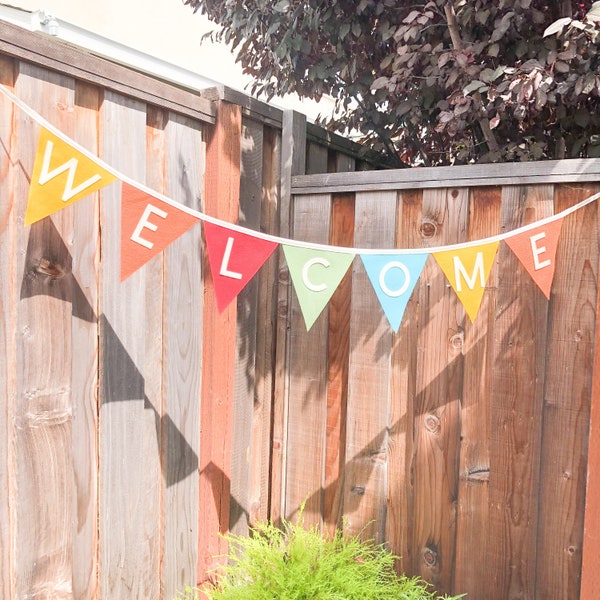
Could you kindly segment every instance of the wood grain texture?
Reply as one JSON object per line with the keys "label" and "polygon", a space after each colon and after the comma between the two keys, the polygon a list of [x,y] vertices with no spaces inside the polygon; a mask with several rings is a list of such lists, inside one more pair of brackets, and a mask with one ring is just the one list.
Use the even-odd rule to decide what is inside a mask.
{"label": "wood grain texture", "polygon": [[[556,269],[550,301],[543,414],[543,433],[541,445],[540,494],[537,547],[536,598],[547,600],[565,600],[578,597],[580,586],[586,482],[586,461],[589,429],[598,271],[599,252],[597,206],[590,205],[565,218],[557,250]],[[557,189],[555,197],[555,212],[559,212],[599,191],[598,186],[567,186]]]}
{"label": "wood grain texture", "polygon": [[[73,413],[73,464],[76,492],[76,517],[74,521],[73,578],[73,596],[82,600],[96,598],[98,578],[98,529],[98,500],[97,477],[99,461],[97,439],[98,423],[98,314],[99,266],[100,261],[99,224],[99,193],[73,205],[73,288],[75,292],[72,299],[73,308],[72,341],[74,350],[71,365],[74,404]],[[77,82],[75,86],[75,140],[95,155],[99,154],[98,116],[102,95],[99,89],[87,84]]]}
{"label": "wood grain texture", "polygon": [[[254,276],[237,297],[238,326],[236,333],[236,362],[235,366],[233,431],[232,444],[230,530],[241,535],[248,533],[250,506],[251,451],[254,426],[253,422],[256,382],[256,342],[258,326],[258,309],[259,277]],[[240,192],[239,224],[253,230],[260,230],[261,220],[263,149],[263,125],[255,121],[245,120],[242,124]]]}
{"label": "wood grain texture", "polygon": [[[352,535],[358,534],[379,543],[384,542],[386,527],[386,510],[390,384],[390,360],[392,334],[360,259],[354,261],[352,273],[352,289],[346,435],[346,465],[344,481],[344,506],[345,530]],[[392,247],[395,241],[397,193],[393,192],[356,194],[356,207],[354,240],[356,247]]]}
{"label": "wood grain texture", "polygon": [[[289,393],[289,349],[288,338],[290,326],[292,287],[288,268],[283,253],[279,251],[279,264],[277,294],[276,348],[275,359],[275,377],[273,397],[273,429],[270,501],[270,516],[273,522],[278,522],[285,515],[286,457],[285,453],[287,429]],[[292,234],[291,222],[292,210],[291,182],[293,176],[305,172],[306,164],[306,117],[294,111],[284,111],[282,120],[280,201],[279,212],[279,235],[285,238],[290,238]]]}
{"label": "wood grain texture", "polygon": [[[352,286],[352,274],[349,270],[332,296],[329,304],[327,414],[323,510],[324,529],[331,535],[342,526],[344,487],[347,406],[350,341],[350,325]],[[355,205],[353,195],[333,197],[330,242],[334,246],[354,247],[354,238]]]}
{"label": "wood grain texture", "polygon": [[[163,362],[165,371],[163,389],[165,411],[161,418],[163,447],[162,466],[164,484],[164,545],[162,596],[170,599],[183,589],[197,582],[199,482],[197,475],[200,449],[200,406],[203,338],[202,333],[203,294],[201,284],[202,278],[201,228],[199,223],[168,246],[164,256],[164,305],[162,317],[164,322]],[[204,132],[199,123],[171,112],[165,127],[166,173],[167,191],[170,198],[193,209],[200,210],[205,164]]]}
{"label": "wood grain texture", "polygon": [[[102,266],[101,271],[101,337],[100,482],[100,592],[103,600],[133,597],[156,599],[160,597],[160,565],[161,553],[160,516],[161,477],[159,440],[156,422],[156,408],[161,402],[160,377],[157,377],[156,344],[161,345],[162,333],[156,318],[162,311],[162,294],[155,294],[154,265],[144,266],[124,281],[120,282],[120,185],[114,183],[101,191]],[[144,183],[146,174],[146,108],[144,104],[107,92],[102,105],[101,118],[103,159],[123,174]]]}
{"label": "wood grain texture", "polygon": [[[252,420],[253,424],[250,459],[249,506],[249,521],[250,525],[266,521],[269,516],[270,503],[271,445],[273,405],[273,393],[275,378],[275,331],[277,300],[278,252],[275,252],[263,266],[258,274],[259,282],[255,377],[255,393]],[[263,137],[261,231],[274,232],[278,230],[278,210],[280,202],[279,182],[281,171],[281,135],[271,128],[264,128]]]}
{"label": "wood grain texture", "polygon": [[[397,333],[393,336],[391,354],[389,438],[388,463],[388,480],[386,532],[386,538],[393,553],[400,557],[397,567],[400,572],[409,572],[413,561],[412,539],[414,504],[414,495],[412,475],[412,464],[414,448],[414,434],[416,378],[418,321],[420,313],[419,304],[419,282],[407,305],[402,323]],[[422,191],[407,192],[399,193],[396,227],[395,247],[417,248],[423,245],[420,226],[422,215]]]}
{"label": "wood grain texture", "polygon": [[[421,275],[419,297],[423,316],[419,323],[416,375],[414,454],[413,465],[415,511],[412,544],[414,553],[411,572],[415,572],[444,592],[448,592],[451,588],[455,544],[460,424],[460,402],[462,394],[465,311],[440,270],[430,256]],[[459,189],[424,190],[421,229],[425,246],[435,246],[465,241],[468,231],[468,192]]]}
{"label": "wood grain texture", "polygon": [[307,143],[306,169],[306,173],[309,174],[326,173],[328,170],[328,150],[326,146],[314,143]]}
{"label": "wood grain texture", "polygon": [[[582,566],[580,596],[581,600],[594,600],[600,585],[600,556],[597,550],[600,539],[600,378],[600,327],[596,324],[594,334],[594,354],[593,361],[589,436],[587,468],[587,483],[585,501],[584,534],[582,552]],[[597,279],[596,318],[600,313],[600,283]],[[597,278],[600,273],[596,272]]]}
{"label": "wood grain texture", "polygon": [[[464,360],[464,374],[461,404],[461,436],[459,469],[456,540],[456,552],[453,593],[466,593],[474,598],[485,598],[486,591],[481,574],[487,572],[487,552],[480,551],[495,542],[489,536],[488,519],[489,505],[490,451],[492,366],[492,354],[496,305],[497,273],[496,262],[487,281],[486,288],[478,314],[473,323],[466,322],[463,344]],[[476,240],[497,235],[500,230],[502,192],[500,187],[485,187],[472,190],[470,198],[468,239]]]}
{"label": "wood grain texture", "polygon": [[[229,525],[231,472],[231,455],[234,407],[234,385],[237,314],[237,305],[234,301],[222,312],[218,313],[212,280],[209,274],[208,263],[205,259],[203,269],[204,291],[201,408],[199,514],[198,534],[199,544],[197,576],[200,582],[206,579],[212,567],[223,561],[227,546],[226,541],[218,534],[227,532]],[[241,140],[241,108],[221,101],[218,106],[218,119],[216,127],[208,134],[205,179],[204,211],[211,215],[232,223],[237,222],[239,211]]]}
{"label": "wood grain texture", "polygon": [[[15,134],[15,107],[7,98],[0,97],[0,197],[2,201],[0,205],[0,311],[3,316],[0,322],[0,393],[4,400],[0,414],[0,597],[9,599],[13,598],[14,578],[13,573],[15,525],[14,513],[15,499],[14,413],[16,406],[16,348],[17,334],[16,311],[18,304],[17,268],[22,265],[16,263],[16,246],[20,227],[15,199],[15,185],[17,158],[17,146]],[[12,60],[0,57],[0,83],[10,89],[14,86],[16,66]]]}
{"label": "wood grain texture", "polygon": [[[507,246],[502,243],[498,255],[498,289],[496,295],[496,321],[494,331],[493,366],[491,397],[491,419],[488,546],[487,553],[487,595],[496,598],[535,598],[535,545],[537,517],[543,388],[545,365],[544,357],[547,345],[547,301]],[[513,186],[503,188],[501,226],[503,231],[509,231],[553,214],[553,185],[529,187]]]}
{"label": "wood grain texture", "polygon": [[[17,368],[15,422],[16,482],[15,512],[16,518],[14,567],[16,597],[42,597],[67,598],[72,597],[73,551],[73,530],[71,526],[75,505],[72,451],[73,390],[71,378],[72,333],[72,211],[64,210],[19,232],[15,255],[18,261],[15,282],[20,298],[17,309]],[[15,93],[30,106],[38,110],[68,135],[73,133],[74,82],[65,77],[21,63],[15,87]],[[17,118],[20,170],[15,185],[15,208],[20,216],[24,214],[32,165],[37,147],[38,126],[19,111]]]}
{"label": "wood grain texture", "polygon": [[[297,518],[301,505],[305,504],[303,519],[307,526],[321,526],[322,522],[327,404],[327,346],[328,312],[326,308],[308,332],[295,294],[291,307],[289,345],[289,400],[286,443],[285,518],[291,520]],[[293,209],[294,237],[306,241],[325,243],[329,240],[331,213],[331,200],[329,196],[315,195],[307,198],[295,197]]]}

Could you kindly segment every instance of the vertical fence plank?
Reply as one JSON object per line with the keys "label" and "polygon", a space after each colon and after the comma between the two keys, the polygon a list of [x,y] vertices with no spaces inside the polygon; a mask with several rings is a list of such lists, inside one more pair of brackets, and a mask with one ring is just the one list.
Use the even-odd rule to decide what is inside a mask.
{"label": "vertical fence plank", "polygon": [[[160,346],[162,336],[157,326],[156,315],[162,308],[162,290],[154,288],[153,265],[134,272],[125,282],[120,282],[120,184],[112,184],[101,192],[102,259],[101,280],[101,386],[102,402],[100,416],[100,499],[101,597],[106,600],[134,597],[157,600],[160,593],[160,557],[161,550],[159,433],[156,421],[161,392],[154,362],[157,339]],[[126,176],[141,182],[145,181],[146,119],[145,104],[107,92],[101,110],[103,159]]]}
{"label": "vertical fence plank", "polygon": [[[258,319],[256,350],[256,387],[252,420],[253,424],[250,459],[249,519],[250,525],[268,520],[270,506],[269,489],[271,467],[271,443],[273,404],[275,349],[275,334],[277,290],[278,254],[274,253],[259,272]],[[278,211],[280,199],[279,185],[281,170],[281,137],[275,130],[265,127],[263,134],[263,148],[261,230],[271,233],[276,232],[278,227]]]}
{"label": "vertical fence plank", "polygon": [[[201,228],[199,223],[173,242],[165,252],[164,351],[165,378],[164,385],[165,411],[161,418],[163,442],[162,470],[165,484],[164,499],[164,529],[165,541],[163,597],[172,598],[187,585],[193,585],[197,582],[199,482],[197,478],[200,446],[200,401],[202,358],[202,315],[203,299],[202,286]],[[166,126],[166,178],[169,197],[185,206],[199,210],[203,183],[205,152],[202,129],[196,121],[171,113]]]}
{"label": "vertical fence plank", "polygon": [[[16,251],[19,210],[22,206],[15,197],[14,188],[17,145],[14,133],[16,113],[16,108],[10,100],[1,95],[0,100],[0,197],[2,201],[0,205],[0,311],[3,316],[0,325],[0,394],[4,400],[0,414],[0,597],[10,600],[13,596],[14,576],[13,566],[14,520],[14,485],[15,481],[13,440],[14,428],[16,358],[15,345],[17,339],[16,320],[16,309],[18,301]],[[10,89],[14,87],[15,63],[11,60],[0,57],[0,83]]]}
{"label": "vertical fence plank", "polygon": [[[99,239],[99,196],[96,192],[92,197],[85,198],[73,206],[73,273],[74,279],[73,310],[72,337],[73,341],[72,378],[74,403],[73,424],[73,463],[77,500],[74,529],[73,576],[73,596],[81,600],[95,598],[97,591],[98,564],[97,547],[98,492],[97,487],[98,457],[97,435],[98,429],[98,301],[100,248]],[[75,140],[95,155],[99,154],[98,113],[101,100],[101,90],[92,86],[77,82],[75,88]]]}
{"label": "vertical fence plank", "polygon": [[[413,570],[442,591],[450,591],[454,558],[455,530],[456,524],[457,474],[460,428],[460,404],[462,389],[464,322],[466,317],[463,308],[431,256],[422,272],[419,295],[423,317],[419,322],[417,375],[415,405],[414,489],[415,517],[413,539]],[[468,189],[447,190],[441,189],[423,191],[422,230],[426,246],[452,245],[466,240],[468,214]]]}
{"label": "vertical fence plank", "polygon": [[[580,600],[594,600],[600,587],[600,556],[597,551],[600,543],[600,328],[596,319],[592,375],[591,401],[590,416],[588,457],[587,464],[587,482],[585,502],[584,535],[582,553],[582,564]],[[600,315],[600,270],[596,270],[597,281],[596,318]],[[595,210],[598,211],[598,203],[595,203]]]}
{"label": "vertical fence plank", "polygon": [[[392,342],[392,334],[360,259],[356,258],[353,269],[350,332],[350,344],[346,436],[346,451],[347,463],[345,475],[344,512],[347,531],[383,543],[386,526],[386,502],[387,486],[390,366],[389,356]],[[357,247],[366,248],[376,247],[393,248],[395,240],[397,192],[357,193],[354,240]]]}
{"label": "vertical fence plank", "polygon": [[[496,303],[497,271],[495,266],[491,271],[477,317],[472,324],[467,324],[464,341],[464,377],[461,412],[461,438],[458,492],[456,550],[456,563],[454,575],[454,593],[466,593],[475,598],[485,597],[482,573],[487,572],[486,553],[480,550],[493,542],[488,536],[490,457],[489,443],[491,420],[491,407],[490,403],[492,376],[492,354]],[[500,230],[502,192],[499,186],[471,189],[469,227],[469,240],[482,239],[496,235]]]}
{"label": "vertical fence plank", "polygon": [[[250,508],[250,467],[252,440],[254,425],[254,407],[256,383],[256,345],[258,309],[259,277],[253,277],[237,297],[237,307],[238,325],[236,335],[236,356],[234,392],[234,411],[232,448],[230,530],[237,534],[244,534],[248,532]],[[242,124],[239,224],[253,230],[260,230],[261,217],[263,145],[263,126],[259,122],[248,120]]]}
{"label": "vertical fence plank", "polygon": [[314,143],[307,143],[306,169],[306,173],[309,174],[326,173],[328,170],[328,150],[326,146]]}
{"label": "vertical fence plank", "polygon": [[[25,256],[24,266],[19,260],[15,282],[19,289],[17,367],[15,426],[16,470],[16,531],[15,546],[16,596],[68,598],[72,595],[73,543],[72,521],[75,504],[72,451],[73,392],[71,379],[72,337],[72,211],[64,210],[21,231],[15,257]],[[73,82],[68,78],[22,63],[14,91],[28,105],[38,110],[68,135],[73,135]],[[16,184],[18,197],[15,206],[20,215],[24,214],[39,127],[29,118],[19,111],[18,122],[19,159],[23,169]]]}
{"label": "vertical fence plank", "polygon": [[[165,470],[168,439],[163,423],[166,418],[166,386],[162,386],[166,375],[168,360],[163,360],[163,347],[166,342],[162,314],[155,312],[162,305],[158,301],[147,308],[148,330],[155,337],[147,346],[145,360],[163,365],[162,369],[157,368],[149,372],[145,384],[157,392],[151,403],[147,400],[147,408],[154,413],[160,460],[163,477],[159,479],[159,503],[160,517],[156,525],[159,530],[157,551],[161,560],[160,585],[162,594],[168,594],[175,588],[179,573],[173,574],[171,567],[173,555],[178,553],[171,551],[173,546],[168,543],[165,531],[168,527],[169,504],[165,497],[167,493],[166,479],[167,475]],[[145,183],[149,188],[163,194],[168,194],[167,172],[166,128],[168,121],[168,112],[162,109],[146,106],[146,128]],[[157,297],[162,299],[164,286],[163,274],[165,253],[161,253],[145,265],[144,270],[147,286],[156,290]],[[163,310],[167,311],[165,301]]]}
{"label": "vertical fence plank", "polygon": [[[487,556],[487,596],[491,598],[535,597],[535,546],[537,514],[543,385],[547,329],[547,301],[507,246],[501,243],[498,256],[498,282],[491,396],[492,409],[491,420],[489,499],[490,505]],[[505,186],[502,193],[502,231],[509,231],[553,214],[553,186],[546,185],[533,187]]]}
{"label": "vertical fence plank", "polygon": [[[332,536],[336,529],[342,526],[343,506],[347,407],[350,342],[350,327],[352,275],[350,270],[342,280],[331,299],[329,306],[328,361],[327,417],[323,509],[324,527]],[[336,246],[354,247],[354,214],[355,210],[354,195],[347,194],[333,197],[330,243]]]}
{"label": "vertical fence plank", "polygon": [[[388,463],[388,485],[387,528],[386,537],[393,553],[400,557],[397,566],[402,573],[411,569],[413,549],[411,542],[412,537],[414,502],[413,485],[411,472],[414,443],[415,396],[417,352],[417,337],[418,329],[415,325],[419,319],[419,284],[418,282],[406,307],[402,323],[397,333],[393,338],[391,356],[390,409],[390,420]],[[422,212],[422,191],[407,191],[399,192],[398,213],[396,221],[396,248],[419,248],[422,244],[422,237],[420,227]]]}
{"label": "vertical fence plank", "polygon": [[[270,516],[273,522],[278,522],[281,517],[285,515],[285,487],[288,409],[289,393],[289,354],[290,346],[288,338],[291,321],[290,305],[292,293],[289,271],[281,250],[279,256],[276,338],[275,377],[273,404],[273,443]],[[285,238],[291,237],[292,204],[291,187],[291,176],[305,173],[306,159],[306,117],[294,111],[285,111],[283,115],[281,150],[281,194],[279,212],[279,235]]]}
{"label": "vertical fence plank", "polygon": [[[578,597],[580,585],[586,478],[586,463],[590,410],[596,298],[597,291],[598,239],[597,206],[590,205],[565,218],[562,229],[557,254],[557,267],[553,284],[549,316],[541,455],[539,518],[537,548],[537,566],[536,597],[542,600],[565,600]],[[563,186],[556,191],[554,212],[559,212],[597,192],[599,187],[585,186]]]}
{"label": "vertical fence plank", "polygon": [[[327,405],[326,372],[328,314],[325,309],[308,332],[295,295],[291,307],[289,364],[289,395],[286,469],[285,516],[288,520],[295,518],[301,505],[305,501],[304,522],[308,525],[320,525],[322,521],[322,492],[324,479],[325,435]],[[325,243],[329,240],[331,212],[331,197],[327,195],[314,195],[307,197],[295,197],[293,209],[294,238],[309,242]]]}
{"label": "vertical fence plank", "polygon": [[[208,275],[208,262],[204,261],[204,293],[201,407],[199,527],[198,578],[204,581],[213,565],[222,561],[227,544],[218,534],[226,532],[229,526],[231,471],[231,451],[233,420],[234,391],[235,348],[237,317],[236,302],[232,302],[222,313],[218,312],[212,281]],[[237,221],[239,214],[241,135],[241,108],[221,101],[218,106],[218,120],[207,141],[204,210],[211,215],[232,223]]]}

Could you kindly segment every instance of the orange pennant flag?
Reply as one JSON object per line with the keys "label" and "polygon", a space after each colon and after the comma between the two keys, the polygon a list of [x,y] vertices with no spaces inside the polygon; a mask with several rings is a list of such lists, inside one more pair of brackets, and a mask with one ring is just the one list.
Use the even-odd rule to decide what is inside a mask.
{"label": "orange pennant flag", "polygon": [[505,241],[544,294],[548,300],[555,272],[555,260],[558,242],[564,218],[559,218],[543,225],[516,235],[507,237]]}
{"label": "orange pennant flag", "polygon": [[121,222],[121,281],[123,281],[198,222],[198,218],[135,187],[123,182],[122,187]]}
{"label": "orange pennant flag", "polygon": [[463,305],[471,321],[474,322],[482,300],[486,284],[500,242],[496,241],[491,243],[475,246],[464,247],[433,253],[435,259],[443,271],[452,287]]}
{"label": "orange pennant flag", "polygon": [[101,167],[94,161],[46,129],[41,127],[37,152],[33,169],[25,218],[25,225],[29,225],[46,217],[113,182],[118,178]]}

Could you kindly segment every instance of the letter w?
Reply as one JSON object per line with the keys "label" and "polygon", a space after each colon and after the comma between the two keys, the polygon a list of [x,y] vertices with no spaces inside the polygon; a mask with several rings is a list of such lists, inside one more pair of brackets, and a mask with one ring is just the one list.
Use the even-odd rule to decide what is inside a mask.
{"label": "letter w", "polygon": [[42,185],[66,171],[68,172],[66,184],[62,197],[62,201],[67,201],[76,195],[101,179],[100,175],[96,174],[77,186],[73,188],[74,179],[78,164],[78,160],[73,157],[63,164],[50,171],[49,169],[51,156],[53,149],[53,141],[47,141],[38,184]]}

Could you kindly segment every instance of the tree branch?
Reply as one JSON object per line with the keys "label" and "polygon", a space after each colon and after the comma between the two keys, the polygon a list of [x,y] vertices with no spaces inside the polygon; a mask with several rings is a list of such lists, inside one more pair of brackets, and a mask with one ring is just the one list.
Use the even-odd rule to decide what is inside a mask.
{"label": "tree branch", "polygon": [[[452,4],[449,1],[444,7],[445,14],[452,43],[455,50],[459,52],[464,49],[464,44],[462,39],[460,33],[455,11]],[[488,117],[480,117],[478,121],[482,133],[489,150],[493,152],[497,151],[499,147],[496,139],[491,129]],[[482,108],[482,102],[480,92],[474,92],[473,97]]]}

